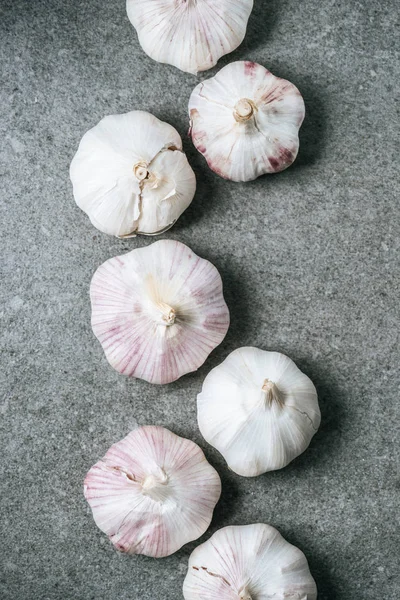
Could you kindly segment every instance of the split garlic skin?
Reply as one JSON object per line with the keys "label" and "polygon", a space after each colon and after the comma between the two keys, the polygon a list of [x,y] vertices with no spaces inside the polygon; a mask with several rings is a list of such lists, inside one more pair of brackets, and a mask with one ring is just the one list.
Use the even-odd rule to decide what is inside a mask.
{"label": "split garlic skin", "polygon": [[212,68],[222,56],[235,50],[244,39],[248,20],[253,7],[253,0],[183,0],[127,0],[127,11],[128,17],[137,32],[140,44],[147,55],[158,62],[171,64],[183,71],[194,74]]}
{"label": "split garlic skin", "polygon": [[253,524],[244,526],[230,526],[220,529],[207,541],[194,550],[189,559],[188,572],[183,585],[183,594],[186,600],[317,600],[317,590],[315,582],[310,572],[306,558],[301,550],[287,542],[275,528],[265,524]]}
{"label": "split garlic skin", "polygon": [[142,554],[153,557],[164,557],[175,552],[185,544],[200,537],[210,524],[214,508],[220,496],[221,490],[220,478],[215,470],[207,461],[202,451],[194,442],[176,435],[163,427],[145,426],[133,431],[125,438],[111,447],[103,458],[90,469],[84,481],[84,495],[92,510],[95,522],[119,551],[131,554]]}
{"label": "split garlic skin", "polygon": [[189,111],[191,127],[191,137],[196,148],[204,155],[210,168],[223,178],[239,182],[251,181],[264,174],[282,171],[291,165],[297,156],[299,145],[298,132],[305,115],[304,101],[298,89],[289,81],[276,77],[261,65],[247,61],[239,61],[230,64],[223,68],[213,77],[199,84],[192,93],[189,102]]}
{"label": "split garlic skin", "polygon": [[124,114],[107,116],[84,135],[71,164],[70,173],[76,203],[89,217],[93,225],[102,232],[119,237],[129,237],[137,234],[156,235],[170,228],[192,201],[196,187],[195,175],[182,151],[182,141],[177,131],[170,125],[143,111],[134,111]]}
{"label": "split garlic skin", "polygon": [[125,255],[112,258],[99,267],[93,277],[90,288],[92,307],[92,328],[103,348],[109,363],[120,373],[143,379],[152,383],[163,384],[171,382],[185,374],[196,370],[202,365],[212,350],[223,341],[229,326],[229,311],[223,297],[221,278],[216,268],[208,261],[199,257],[187,246],[177,241],[161,240],[147,247],[135,249]]}
{"label": "split garlic skin", "polygon": [[295,364],[289,357],[277,352],[270,352],[251,347],[244,347],[235,350],[218,366],[207,375],[197,401],[199,428],[205,440],[217,449],[224,457],[230,469],[240,475],[251,477],[284,467],[305,450],[318,429],[321,419],[316,390],[312,382]]}

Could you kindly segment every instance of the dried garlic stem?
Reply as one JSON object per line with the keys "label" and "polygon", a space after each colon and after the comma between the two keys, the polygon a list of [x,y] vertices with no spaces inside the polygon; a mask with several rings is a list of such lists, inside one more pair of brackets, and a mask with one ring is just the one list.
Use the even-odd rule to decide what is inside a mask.
{"label": "dried garlic stem", "polygon": [[176,317],[176,313],[175,309],[168,305],[168,304],[160,302],[159,305],[162,315],[162,319],[163,323],[167,326],[173,325],[175,322]]}
{"label": "dried garlic stem", "polygon": [[234,108],[234,117],[237,122],[244,122],[248,120],[252,117],[254,113],[257,109],[254,103],[250,100],[246,98],[243,98],[237,102]]}
{"label": "dried garlic stem", "polygon": [[250,594],[247,589],[246,587],[239,592],[239,600],[252,600],[252,598]]}
{"label": "dried garlic stem", "polygon": [[144,180],[149,176],[149,172],[145,163],[139,163],[135,165],[134,164],[133,171],[134,173],[136,178],[141,182]]}
{"label": "dried garlic stem", "polygon": [[279,389],[274,382],[268,379],[265,379],[263,384],[262,389],[265,395],[265,402],[270,408],[274,402],[280,406],[283,406],[283,400],[282,395]]}
{"label": "dried garlic stem", "polygon": [[153,500],[161,502],[165,500],[168,494],[167,485],[169,480],[167,474],[161,468],[157,474],[150,474],[146,476],[142,483],[142,488],[143,494],[152,498]]}

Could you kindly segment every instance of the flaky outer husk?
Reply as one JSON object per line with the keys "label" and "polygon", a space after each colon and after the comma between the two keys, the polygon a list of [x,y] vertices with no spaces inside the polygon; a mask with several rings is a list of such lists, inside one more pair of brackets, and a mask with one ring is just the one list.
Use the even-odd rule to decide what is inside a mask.
{"label": "flaky outer husk", "polygon": [[253,0],[184,0],[127,0],[127,14],[138,35],[139,41],[144,51],[153,59],[159,62],[171,64],[183,71],[195,74],[213,67],[222,56],[235,50],[242,42],[246,31],[248,19],[253,7]]}
{"label": "flaky outer husk", "polygon": [[[239,182],[250,181],[262,175],[280,172],[290,166],[296,158],[299,147],[298,132],[305,115],[304,101],[298,89],[289,81],[276,77],[261,65],[248,61],[239,61],[230,64],[223,68],[213,77],[199,84],[192,93],[189,102],[189,112],[192,140],[196,148],[204,155],[210,168],[223,178]],[[250,118],[238,119],[237,108],[244,99],[254,107],[254,111]]]}
{"label": "flaky outer husk", "polygon": [[[306,449],[319,426],[321,418],[316,389],[312,382],[295,364],[289,357],[277,352],[270,352],[251,347],[244,347],[235,350],[219,365],[211,370],[204,381],[202,390],[197,399],[197,412],[199,428],[204,438],[221,453],[232,470],[242,476],[253,477],[266,472],[283,468]],[[272,395],[266,386],[266,382],[270,383],[276,391]]]}
{"label": "flaky outer husk", "polygon": [[[76,203],[89,217],[93,225],[102,232],[119,237],[128,237],[136,234],[155,235],[171,227],[192,201],[196,187],[195,175],[182,151],[182,141],[177,131],[171,126],[145,111],[132,111],[125,114],[107,116],[84,135],[70,166],[70,174]],[[142,177],[137,176],[138,168],[142,170]]]}
{"label": "flaky outer husk", "polygon": [[[176,435],[165,428],[154,426],[144,426],[133,431],[125,438],[111,447],[103,458],[90,469],[84,481],[84,495],[90,506],[97,526],[103,531],[118,550],[130,554],[142,554],[153,557],[162,557],[174,553],[183,545],[201,536],[209,526],[214,508],[220,496],[221,490],[220,478],[215,470],[207,461],[202,451],[194,442]],[[159,486],[154,488],[154,481]]]}
{"label": "flaky outer husk", "polygon": [[310,573],[307,561],[302,551],[286,541],[277,530],[269,525],[259,523],[245,526],[230,526],[220,529],[207,541],[194,550],[189,559],[188,571],[183,586],[183,593],[185,600],[256,600],[260,598],[282,600],[317,600],[317,590],[315,582]]}
{"label": "flaky outer husk", "polygon": [[[152,383],[163,384],[171,382],[185,374],[196,370],[202,365],[212,350],[223,341],[229,326],[229,311],[223,297],[221,276],[211,263],[195,254],[184,244],[170,240],[161,240],[147,247],[136,249],[122,256],[112,258],[99,267],[93,277],[90,288],[92,308],[92,328],[102,347],[110,364],[119,372],[129,376],[140,378]],[[166,321],[166,315],[172,309],[177,314],[172,324]]]}

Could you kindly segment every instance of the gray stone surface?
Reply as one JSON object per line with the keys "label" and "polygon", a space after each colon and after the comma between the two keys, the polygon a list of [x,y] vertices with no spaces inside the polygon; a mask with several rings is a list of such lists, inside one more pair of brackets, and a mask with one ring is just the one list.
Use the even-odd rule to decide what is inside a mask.
{"label": "gray stone surface", "polygon": [[[355,2],[304,0],[256,0],[245,43],[217,66],[242,58],[255,60],[294,82],[304,94],[307,109],[298,161],[288,171],[247,184],[229,183],[212,174],[186,137],[188,96],[197,81],[217,72],[217,68],[196,78],[145,57],[125,14],[124,0],[1,0],[1,155],[2,255],[1,482],[1,599],[6,600],[126,600],[180,598],[188,557],[196,542],[164,560],[119,555],[95,526],[81,490],[85,473],[113,442],[127,434],[135,424],[158,423],[198,442],[223,479],[223,493],[208,535],[223,525],[268,521],[305,552],[318,585],[320,600],[399,600],[400,586],[396,562],[399,551],[399,411],[398,324],[400,219],[396,197],[398,150],[396,99],[399,95],[399,72],[395,46],[395,3],[388,0]],[[151,243],[148,238],[120,241],[99,233],[74,203],[67,169],[83,133],[105,115],[137,108],[148,110],[177,126],[198,179],[198,193],[190,208],[164,237],[181,240],[220,268],[233,323],[225,340],[199,371],[163,388],[122,377],[112,370],[91,331],[88,285],[95,268],[108,257]],[[202,440],[196,425],[195,399],[207,372],[241,344],[286,352],[317,384],[322,412],[322,426],[307,452],[284,470],[248,480],[228,472],[222,458]]]}

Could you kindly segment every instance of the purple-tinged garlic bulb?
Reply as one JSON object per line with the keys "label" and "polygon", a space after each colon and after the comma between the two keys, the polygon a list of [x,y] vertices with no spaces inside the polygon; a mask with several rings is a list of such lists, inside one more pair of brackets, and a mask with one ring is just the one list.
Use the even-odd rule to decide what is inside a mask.
{"label": "purple-tinged garlic bulb", "polygon": [[261,65],[247,61],[238,61],[230,64],[223,68],[213,77],[199,84],[192,93],[189,102],[189,111],[192,139],[195,146],[205,157],[210,168],[222,177],[230,180],[243,182],[253,180],[264,174],[282,171],[291,165],[297,156],[299,145],[298,132],[305,115],[304,101],[298,89],[289,81],[276,77]]}
{"label": "purple-tinged garlic bulb", "polygon": [[102,232],[119,237],[131,237],[137,234],[150,235],[160,234],[170,228],[192,201],[196,188],[195,176],[182,149],[182,141],[177,131],[170,125],[143,111],[133,111],[125,114],[107,116],[85,134],[71,163],[70,174],[76,203],[89,217],[93,225]]}
{"label": "purple-tinged garlic bulb", "polygon": [[92,328],[103,348],[109,363],[120,373],[143,379],[152,383],[163,384],[171,382],[185,374],[196,370],[202,365],[212,350],[223,341],[229,326],[229,311],[223,297],[221,278],[216,268],[208,261],[199,257],[187,246],[177,241],[161,240],[147,247],[135,249],[128,253],[108,260],[98,268],[93,277],[90,288],[92,307]]}
{"label": "purple-tinged garlic bulb", "polygon": [[128,17],[137,32],[140,44],[148,56],[161,63],[167,63],[192,74],[209,69],[215,65],[220,57],[235,50],[244,39],[248,20],[253,7],[253,0],[127,0],[127,9]]}
{"label": "purple-tinged garlic bulb", "polygon": [[223,455],[230,469],[240,475],[250,477],[282,468],[306,450],[319,426],[321,418],[316,389],[312,382],[289,357],[277,352],[271,352],[252,347],[243,347],[235,350],[219,365],[212,369],[205,379],[197,400],[199,428],[204,438]]}
{"label": "purple-tinged garlic bulb", "polygon": [[194,442],[176,435],[163,427],[146,426],[136,429],[109,449],[104,457],[89,470],[84,483],[84,495],[90,506],[97,526],[103,531],[118,550],[131,554],[142,554],[154,557],[163,557],[175,552],[185,544],[200,537],[207,529],[211,521],[213,511],[221,493],[221,483],[218,473],[207,461],[202,451]]}
{"label": "purple-tinged garlic bulb", "polygon": [[188,572],[183,585],[183,593],[185,600],[317,600],[317,590],[315,582],[310,572],[306,557],[301,550],[287,542],[274,527],[264,524],[253,524],[244,526],[230,526],[220,529],[208,540],[193,551],[189,559]]}

